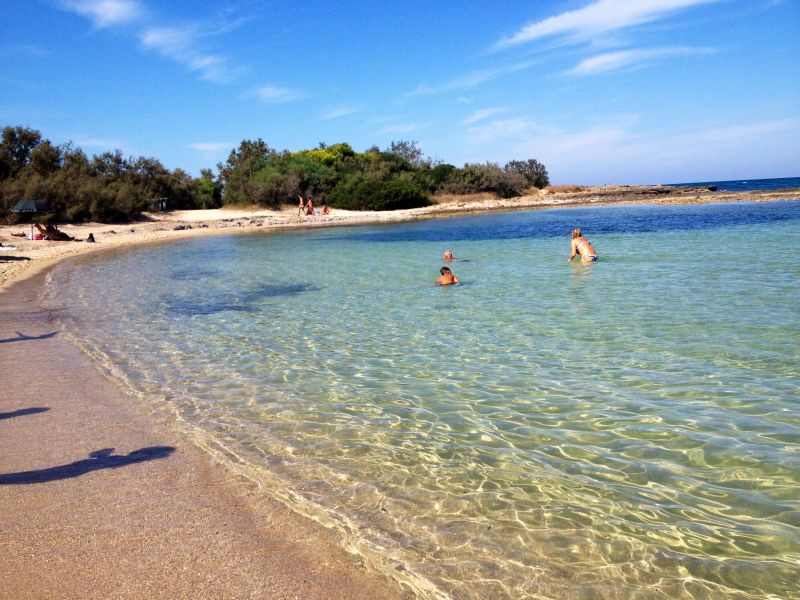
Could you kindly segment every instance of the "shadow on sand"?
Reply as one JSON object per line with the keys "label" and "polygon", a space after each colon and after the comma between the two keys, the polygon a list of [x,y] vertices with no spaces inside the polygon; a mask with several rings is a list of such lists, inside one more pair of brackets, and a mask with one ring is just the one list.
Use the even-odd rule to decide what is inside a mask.
{"label": "shadow on sand", "polygon": [[51,338],[58,335],[59,331],[56,331],[36,336],[30,336],[17,331],[17,337],[11,338],[0,339],[0,343],[6,343],[22,341],[40,340],[47,339]]}
{"label": "shadow on sand", "polygon": [[0,262],[28,261],[31,260],[29,257],[23,256],[6,256],[0,255]]}
{"label": "shadow on sand", "polygon": [[32,414],[41,413],[51,409],[48,407],[31,407],[29,408],[19,409],[15,411],[7,412],[0,413],[0,420],[9,419],[21,416]]}
{"label": "shadow on sand", "polygon": [[113,455],[114,448],[106,448],[90,453],[89,458],[58,466],[45,469],[4,474],[0,474],[0,485],[44,483],[77,477],[96,470],[117,468],[141,462],[165,458],[174,452],[176,448],[169,446],[155,446],[136,450],[126,455]]}

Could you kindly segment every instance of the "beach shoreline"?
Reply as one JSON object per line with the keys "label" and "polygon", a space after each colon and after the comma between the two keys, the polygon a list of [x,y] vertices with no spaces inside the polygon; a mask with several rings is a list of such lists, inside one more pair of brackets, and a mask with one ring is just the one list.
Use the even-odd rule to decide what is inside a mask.
{"label": "beach shoreline", "polygon": [[506,199],[498,199],[485,194],[451,197],[427,207],[383,212],[332,210],[330,215],[299,217],[295,206],[275,210],[258,208],[193,210],[145,214],[143,220],[122,224],[100,224],[96,223],[65,225],[59,229],[78,240],[85,240],[91,232],[97,243],[32,240],[11,235],[29,232],[30,224],[0,225],[0,243],[15,250],[0,249],[0,292],[13,283],[47,269],[66,257],[112,248],[185,239],[192,237],[338,226],[390,223],[498,212],[542,209],[645,204],[659,205],[752,202],[800,199],[800,189],[734,192],[710,191],[706,188],[675,188],[667,186],[598,186],[566,191],[541,191],[537,194]]}
{"label": "beach shoreline", "polygon": [[108,376],[66,336],[50,312],[40,305],[40,293],[47,272],[41,271],[4,291],[0,305],[0,370],[4,381],[0,413],[0,514],[4,515],[0,541],[0,598],[28,599],[147,598],[414,598],[415,593],[369,565],[366,558],[344,551],[338,532],[297,513],[247,479],[235,474],[194,443],[166,413],[155,409]]}
{"label": "beach shoreline", "polygon": [[455,199],[429,208],[389,213],[362,213],[334,210],[331,216],[298,218],[296,209],[188,211],[148,215],[148,220],[124,225],[66,225],[61,230],[80,239],[92,232],[98,243],[33,241],[8,236],[29,226],[0,227],[0,242],[17,245],[17,250],[0,253],[0,367],[6,385],[0,409],[0,509],[7,524],[0,538],[0,590],[10,598],[268,597],[273,598],[414,598],[415,592],[392,578],[342,549],[337,533],[294,512],[249,481],[230,472],[196,445],[163,415],[159,415],[101,373],[100,367],[68,340],[38,298],[49,269],[62,260],[90,252],[141,244],[170,242],[199,236],[394,222],[502,211],[628,204],[682,204],[800,199],[800,190],[761,192],[654,191],[648,187],[620,189],[606,187],[512,199]]}

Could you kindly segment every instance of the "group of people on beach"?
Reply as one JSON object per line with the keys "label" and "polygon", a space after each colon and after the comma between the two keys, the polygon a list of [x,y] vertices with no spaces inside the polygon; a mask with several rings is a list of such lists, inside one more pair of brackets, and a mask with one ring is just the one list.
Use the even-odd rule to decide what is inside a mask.
{"label": "group of people on beach", "polygon": [[298,207],[299,217],[305,216],[322,215],[329,215],[330,211],[324,200],[322,201],[321,209],[315,210],[312,198],[310,195],[306,201],[302,196],[298,195],[299,202]]}
{"label": "group of people on beach", "polygon": [[[583,264],[597,261],[598,256],[596,250],[587,238],[583,234],[580,228],[574,228],[571,233],[572,237],[571,244],[571,252],[567,262],[571,262],[577,255]],[[434,282],[438,285],[456,285],[461,283],[457,276],[454,275],[449,267],[443,266],[440,270],[440,277]],[[448,249],[444,251],[443,260],[446,262],[461,262],[463,259],[454,258],[452,251]]]}

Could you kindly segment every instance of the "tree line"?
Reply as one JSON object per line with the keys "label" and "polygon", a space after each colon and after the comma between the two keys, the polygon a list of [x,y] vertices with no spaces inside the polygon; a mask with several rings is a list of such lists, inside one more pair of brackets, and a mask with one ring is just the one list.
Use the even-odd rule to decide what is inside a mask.
{"label": "tree line", "polygon": [[154,158],[126,157],[118,150],[90,157],[71,143],[56,145],[43,137],[39,131],[21,126],[8,126],[3,129],[0,147],[0,217],[14,218],[9,211],[21,199],[35,199],[49,204],[52,219],[62,222],[104,222],[127,221],[156,208],[159,199],[166,198],[170,209],[216,208],[225,205],[257,205],[273,208],[296,202],[298,195],[310,196],[333,207],[354,210],[392,210],[429,205],[436,194],[462,194],[490,192],[502,197],[517,197],[533,187],[542,188],[550,184],[546,168],[536,160],[510,161],[502,168],[496,163],[469,163],[460,168],[424,156],[416,141],[396,141],[384,150],[374,147],[359,153],[346,143],[327,145],[322,143],[316,148],[294,152],[274,150],[261,139],[242,141],[217,168],[217,175],[205,168],[197,179],[180,169],[169,170]]}

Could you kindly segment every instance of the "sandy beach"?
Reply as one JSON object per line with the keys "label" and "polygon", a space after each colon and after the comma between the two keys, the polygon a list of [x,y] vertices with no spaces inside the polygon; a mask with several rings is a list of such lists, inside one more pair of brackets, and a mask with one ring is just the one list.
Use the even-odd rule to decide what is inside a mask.
{"label": "sandy beach", "polygon": [[800,199],[800,190],[761,192],[712,192],[701,188],[605,187],[552,191],[506,200],[482,197],[445,199],[432,207],[386,213],[367,213],[333,210],[330,216],[298,217],[296,209],[182,211],[149,215],[136,223],[64,225],[60,230],[82,241],[91,233],[97,243],[36,241],[10,234],[31,231],[28,223],[0,227],[0,243],[16,249],[0,251],[0,372],[3,384],[0,419],[0,599],[57,598],[410,598],[419,594],[403,584],[401,564],[391,578],[342,549],[336,532],[295,513],[247,481],[225,470],[161,415],[155,414],[109,378],[61,334],[53,316],[39,306],[38,297],[47,270],[63,258],[137,244],[169,242],[195,236],[402,221],[493,211],[614,204],[679,204]]}

